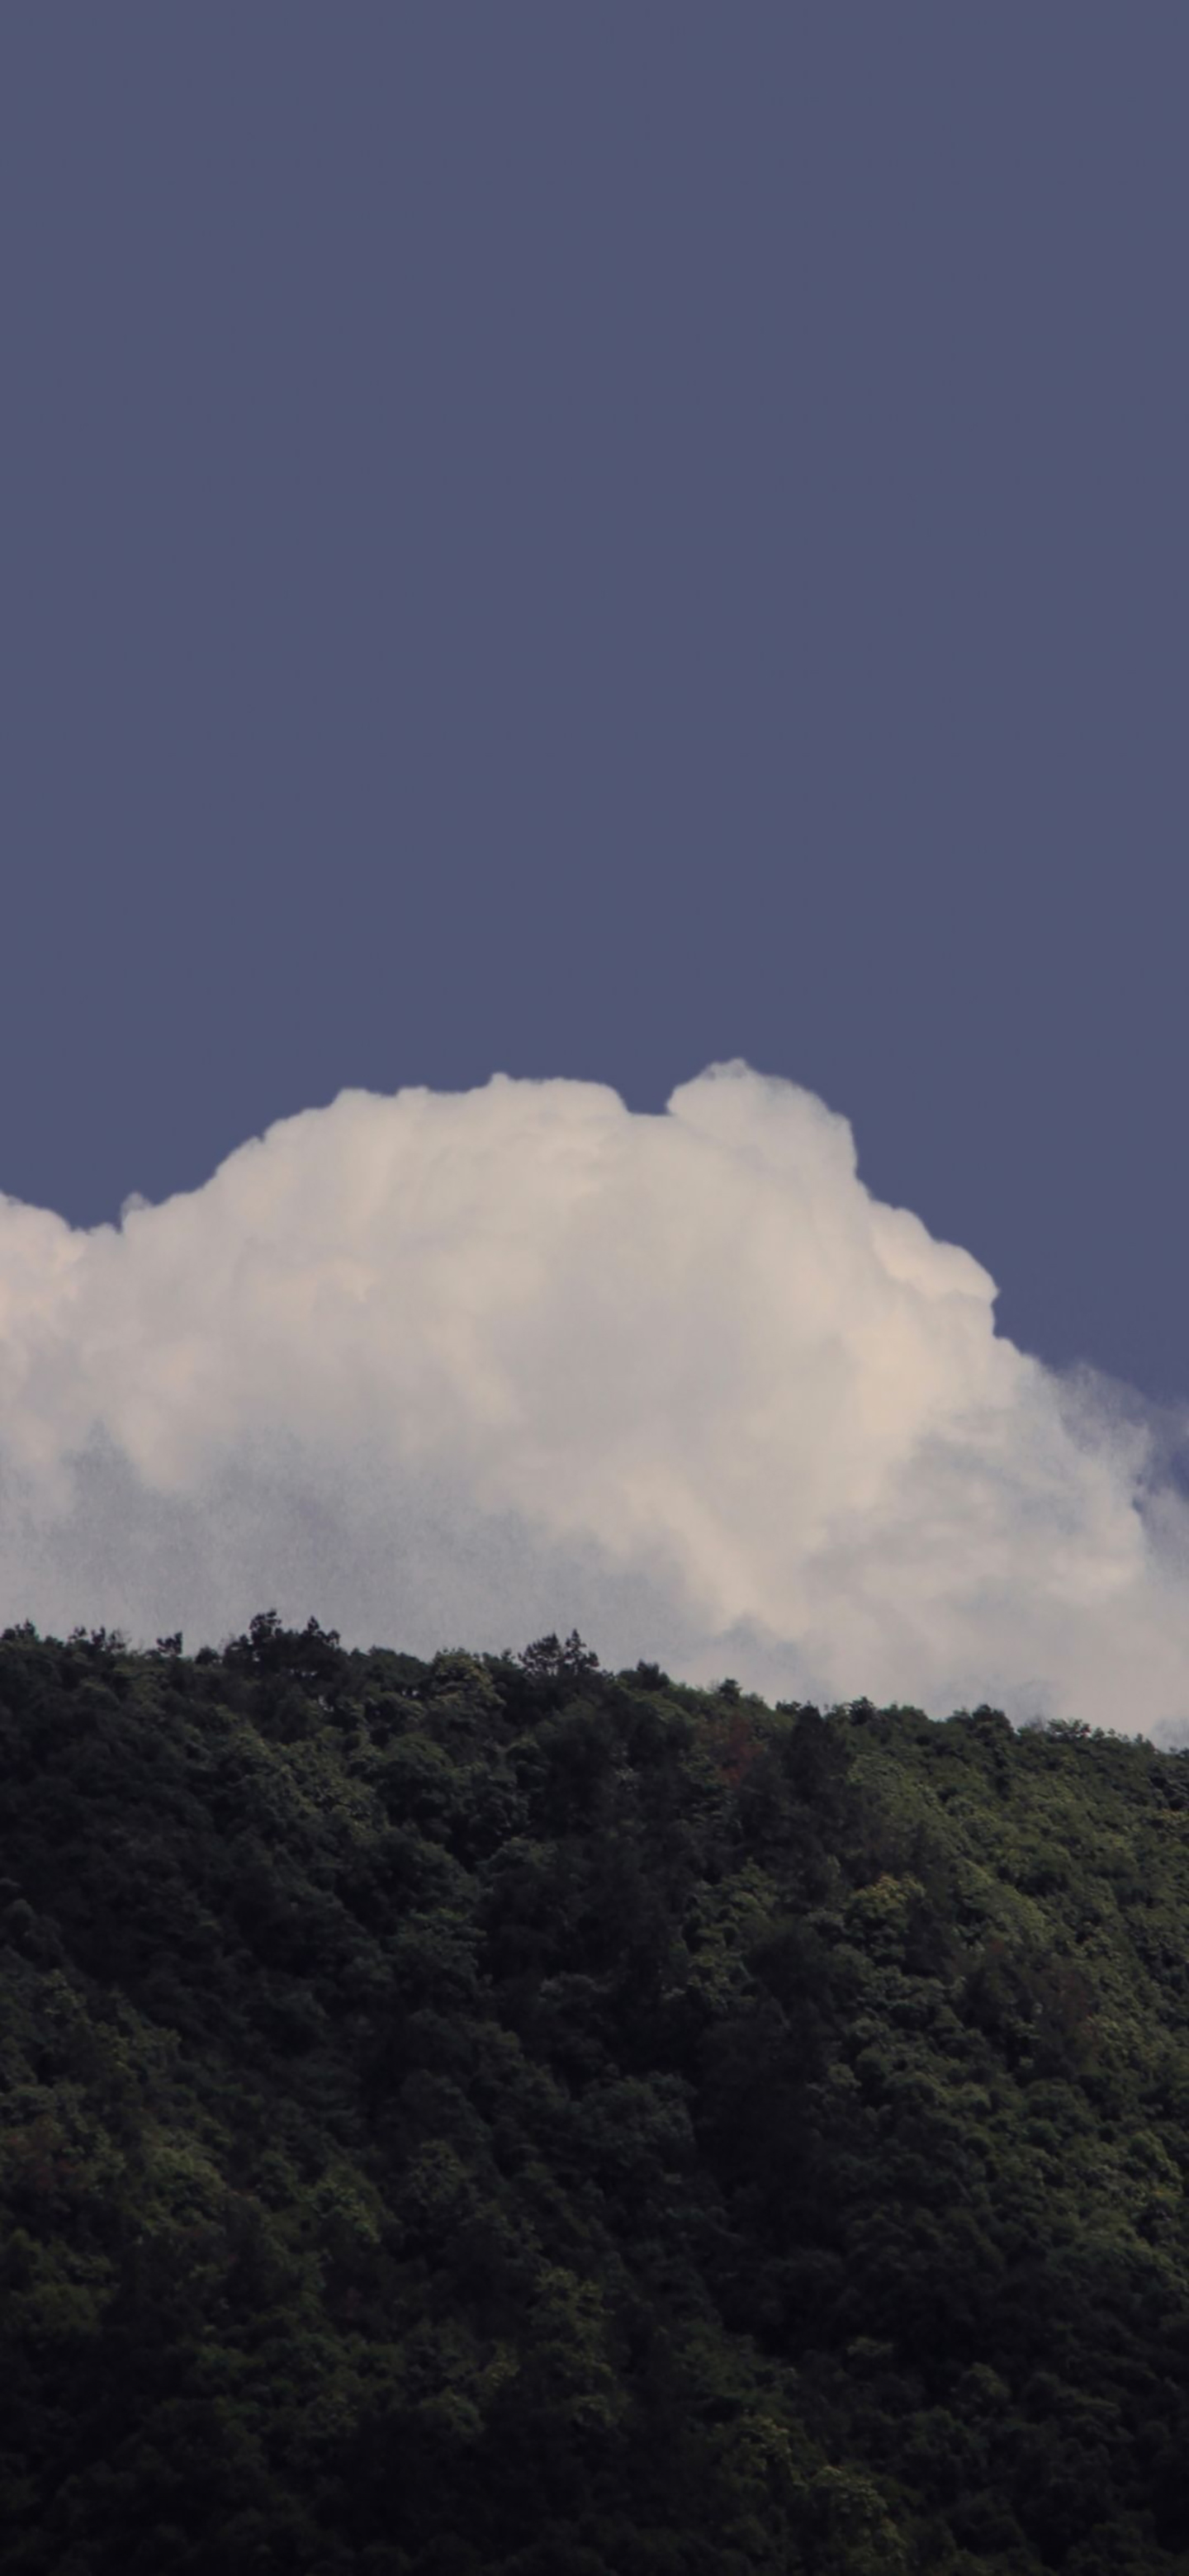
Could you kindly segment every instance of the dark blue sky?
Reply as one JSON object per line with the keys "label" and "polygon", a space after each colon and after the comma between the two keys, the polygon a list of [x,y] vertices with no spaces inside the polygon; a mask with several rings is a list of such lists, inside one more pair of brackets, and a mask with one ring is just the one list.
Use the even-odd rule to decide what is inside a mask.
{"label": "dark blue sky", "polygon": [[1001,1281],[1003,1327],[1053,1361],[1084,1355],[1153,1391],[1187,1393],[1187,683],[1186,11],[1177,5],[715,5],[698,0],[472,0],[208,0],[184,10],[153,0],[23,0],[0,18],[0,204],[5,384],[0,552],[1,1186],[88,1222],[201,1179],[245,1135],[348,1084],[470,1086],[494,1070],[604,1078],[646,1108],[711,1059],[737,1054],[810,1085],[854,1120],[864,1176],[981,1257]]}

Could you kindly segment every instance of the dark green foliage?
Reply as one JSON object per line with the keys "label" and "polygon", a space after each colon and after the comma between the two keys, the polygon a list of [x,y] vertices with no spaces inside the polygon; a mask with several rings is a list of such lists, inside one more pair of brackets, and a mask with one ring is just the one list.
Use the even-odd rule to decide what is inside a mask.
{"label": "dark green foliage", "polygon": [[0,2517],[4,2576],[795,2576],[1186,2576],[1189,2569],[1189,1756],[1065,1726],[1016,1734],[989,1708],[935,1726],[911,1709],[766,1707],[733,1684],[702,1694],[647,1665],[609,1676],[575,1635],[500,1657],[348,1652],[315,1622],[290,1632],[269,1612],[220,1654],[187,1659],[176,1636],[134,1655],[116,1634],[0,1640],[0,2072],[4,2084],[0,2272]]}

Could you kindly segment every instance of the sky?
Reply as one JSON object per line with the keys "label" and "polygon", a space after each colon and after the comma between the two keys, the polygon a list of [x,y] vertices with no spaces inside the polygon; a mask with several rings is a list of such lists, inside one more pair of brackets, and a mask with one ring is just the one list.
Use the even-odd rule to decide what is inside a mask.
{"label": "sky", "polygon": [[[278,1534],[254,1572],[378,1618],[395,1525],[421,1532],[390,1627],[483,1628],[501,1601],[562,1625],[571,1590],[616,1639],[670,1633],[673,1651],[864,1688],[1064,1701],[1092,1687],[1076,1606],[1124,1594],[1151,1643],[1143,1722],[1176,1720],[1186,1352],[1186,592],[1189,365],[1183,311],[1189,22],[1177,6],[750,5],[362,0],[212,0],[184,12],[147,0],[23,0],[0,16],[0,222],[6,389],[0,505],[0,1190],[6,1192],[0,1542],[6,1603],[154,1618],[240,1616],[239,1559],[211,1534],[214,1487],[264,1475]],[[371,1588],[326,1571],[361,1548],[362,1487],[331,1510],[331,1455],[277,1380],[254,1460],[215,1448],[175,1477],[193,1582],[147,1581],[161,1461],[141,1417],[175,1401],[189,1282],[164,1260],[171,1225],[213,1269],[197,1322],[239,1387],[245,1314],[222,1270],[234,1174],[368,1123],[361,1100],[454,1099],[460,1138],[503,1102],[490,1152],[514,1200],[535,1100],[565,1139],[593,1096],[625,1148],[601,1203],[616,1294],[634,1153],[663,1163],[651,1257],[698,1388],[759,1402],[713,1355],[754,1310],[778,1389],[814,1361],[813,1297],[779,1321],[756,1247],[782,1240],[777,1167],[853,1248],[840,1303],[898,1335],[881,1209],[911,1212],[971,1326],[944,1384],[913,1378],[898,1452],[880,1450],[881,1361],[830,1530],[811,1514],[764,1572],[759,1532],[819,1449],[757,1432],[735,1507],[696,1535],[686,1505],[741,1420],[693,1422],[687,1458],[658,1399],[650,1490],[681,1476],[655,1530],[665,1573],[617,1565],[615,1440],[577,1417],[554,1483],[592,1486],[586,1519],[512,1480],[484,1486],[462,1372],[418,1454],[442,1490],[435,1578],[404,1425],[369,1486]],[[730,1097],[742,1241],[733,1275],[689,1159],[689,1102]],[[940,1441],[966,1496],[970,1558],[931,1590],[927,1533],[954,1518],[929,1479],[879,1539],[879,1475],[913,1478]],[[424,1280],[361,1180],[354,1258],[415,1351]],[[853,1137],[857,1179],[759,1151],[773,1099],[794,1129]],[[586,1329],[549,1211],[533,1204],[524,1257],[550,1263],[555,1331]],[[1010,1587],[1034,1476],[1050,1495],[1034,1613]],[[1007,1449],[992,1504],[967,1415],[984,1424],[990,1370]],[[972,1573],[986,1514],[1007,1516],[995,1614]],[[650,1288],[633,1275],[632,1360],[664,1351]],[[449,1240],[485,1241],[463,1144]],[[525,1576],[515,1602],[486,1559],[496,1519]],[[512,1420],[540,1409],[498,1332]],[[676,1258],[684,1243],[720,1282],[717,1308]],[[135,1352],[130,1384],[106,1382],[110,1337]],[[295,1196],[292,1261],[318,1270]],[[842,1390],[853,1358],[847,1323],[832,1334]],[[896,1546],[917,1569],[894,1616]],[[161,1261],[174,1303],[142,1307]]]}

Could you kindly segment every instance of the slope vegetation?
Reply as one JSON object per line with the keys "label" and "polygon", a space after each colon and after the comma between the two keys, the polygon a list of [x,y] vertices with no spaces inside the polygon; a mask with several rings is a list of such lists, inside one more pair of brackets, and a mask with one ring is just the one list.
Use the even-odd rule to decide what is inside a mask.
{"label": "slope vegetation", "polygon": [[0,2513],[4,2576],[882,2576],[1185,2576],[1189,2568],[1189,1755],[1069,1728],[1015,1733],[989,1708],[934,1724],[910,1709],[780,1707],[678,1685],[651,1666],[608,1675],[575,1637],[504,1657],[347,1652],[316,1624],[288,1632],[268,1613],[219,1655],[9,1629],[0,1645],[0,2036],[4,2093]]}

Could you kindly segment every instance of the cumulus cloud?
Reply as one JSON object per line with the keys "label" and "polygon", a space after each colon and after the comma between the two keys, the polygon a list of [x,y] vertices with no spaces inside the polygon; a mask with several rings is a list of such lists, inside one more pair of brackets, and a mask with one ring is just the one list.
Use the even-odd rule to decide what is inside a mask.
{"label": "cumulus cloud", "polygon": [[348,1092],[242,1146],[201,1189],[154,1206],[130,1198],[117,1226],[77,1232],[52,1213],[0,1199],[0,1613],[60,1632],[79,1622],[217,1641],[264,1605],[336,1625],[353,1641],[500,1646],[577,1623],[609,1663],[651,1657],[694,1679],[724,1674],[778,1696],[909,1700],[936,1712],[980,1700],[1178,1739],[1189,1733],[1189,1515],[1162,1464],[1170,1426],[1090,1372],[1058,1377],[994,1332],[994,1282],[974,1259],[862,1186],[849,1125],[809,1092],[732,1063],[679,1088],[662,1116],[635,1115],[601,1085],[495,1079],[470,1094]]}

